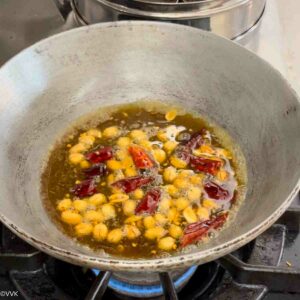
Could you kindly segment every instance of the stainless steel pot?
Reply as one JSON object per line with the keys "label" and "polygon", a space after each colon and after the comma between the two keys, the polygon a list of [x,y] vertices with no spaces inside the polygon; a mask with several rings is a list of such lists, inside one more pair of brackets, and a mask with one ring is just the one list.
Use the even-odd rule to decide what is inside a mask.
{"label": "stainless steel pot", "polygon": [[[269,227],[286,209],[299,189],[300,163],[299,149],[300,107],[297,97],[287,82],[268,64],[247,50],[227,40],[194,28],[166,23],[136,22],[109,23],[79,28],[52,37],[38,43],[23,51],[0,69],[0,126],[1,130],[0,151],[0,193],[1,197],[0,220],[19,236],[46,253],[75,264],[118,271],[152,271],[176,269],[213,260],[234,250],[248,242]],[[134,101],[138,99],[159,99],[184,105],[188,110],[196,111],[208,116],[225,129],[239,144],[246,158],[248,169],[248,194],[234,221],[214,239],[187,253],[159,259],[122,259],[95,252],[77,243],[65,235],[55,226],[46,213],[40,197],[40,179],[41,169],[48,150],[61,132],[73,121],[82,115],[103,106]]]}
{"label": "stainless steel pot", "polygon": [[135,20],[148,20],[167,21],[191,26],[207,30],[230,39],[241,39],[244,35],[258,26],[261,17],[264,11],[266,0],[205,0],[178,2],[180,1],[162,1],[140,0],[71,0],[73,8],[79,21],[82,25],[109,21],[126,20],[132,19]]}

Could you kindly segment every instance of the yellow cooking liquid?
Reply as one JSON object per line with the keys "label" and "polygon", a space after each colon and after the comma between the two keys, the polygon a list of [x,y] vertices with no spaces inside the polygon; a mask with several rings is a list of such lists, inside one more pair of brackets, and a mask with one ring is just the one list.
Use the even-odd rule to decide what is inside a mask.
{"label": "yellow cooking liquid", "polygon": [[[89,117],[73,126],[55,146],[50,153],[42,178],[42,193],[46,207],[53,219],[66,234],[91,247],[96,250],[101,249],[110,254],[136,258],[156,257],[177,251],[190,244],[201,243],[228,221],[228,215],[237,199],[239,186],[243,184],[239,176],[237,159],[232,151],[223,145],[222,135],[218,136],[215,128],[201,118],[188,113],[177,107],[171,109],[158,105],[148,108],[144,105],[137,103],[129,105],[117,106]],[[210,227],[203,235],[199,233],[203,227]],[[196,233],[192,229],[195,224],[200,228]]]}

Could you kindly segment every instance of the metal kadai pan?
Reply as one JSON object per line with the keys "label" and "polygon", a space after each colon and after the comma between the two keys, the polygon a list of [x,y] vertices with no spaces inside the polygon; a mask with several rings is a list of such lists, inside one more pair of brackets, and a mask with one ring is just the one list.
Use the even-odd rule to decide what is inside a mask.
{"label": "metal kadai pan", "polygon": [[[282,76],[267,63],[254,54],[227,40],[194,28],[165,23],[135,21],[108,23],[84,27],[66,32],[44,40],[23,51],[3,66],[0,70],[0,193],[1,197],[0,218],[5,225],[23,239],[46,253],[75,264],[107,270],[120,271],[164,271],[204,263],[224,255],[244,245],[268,228],[287,208],[299,189],[300,165],[300,106],[297,96]],[[139,99],[159,99],[163,101],[173,101],[189,110],[204,114],[226,129],[240,146],[246,159],[248,176],[248,192],[245,200],[232,223],[219,233],[218,237],[187,253],[156,259],[123,259],[97,253],[64,235],[48,217],[40,197],[40,179],[42,163],[49,149],[59,134],[81,115],[107,105],[132,102]]]}

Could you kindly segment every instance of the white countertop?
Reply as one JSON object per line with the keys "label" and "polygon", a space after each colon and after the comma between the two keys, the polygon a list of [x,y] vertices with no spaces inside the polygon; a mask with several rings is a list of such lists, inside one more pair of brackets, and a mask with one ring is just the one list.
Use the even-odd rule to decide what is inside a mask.
{"label": "white countertop", "polygon": [[[300,0],[276,0],[278,4],[279,14],[279,19],[282,32],[283,51],[283,55],[286,66],[286,74],[287,78],[291,83],[300,96],[300,31],[299,33],[300,25]],[[274,0],[268,0],[273,2]]]}
{"label": "white countertop", "polygon": [[264,18],[258,33],[259,42],[257,47],[253,41],[250,45],[245,46],[269,62],[284,75],[298,93],[300,96],[300,34],[299,30],[300,26],[300,0],[268,0]]}

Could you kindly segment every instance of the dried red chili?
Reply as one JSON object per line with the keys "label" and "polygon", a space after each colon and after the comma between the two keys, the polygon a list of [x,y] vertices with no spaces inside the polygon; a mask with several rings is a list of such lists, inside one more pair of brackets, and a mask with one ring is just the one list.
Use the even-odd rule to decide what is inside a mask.
{"label": "dried red chili", "polygon": [[161,191],[158,189],[153,189],[147,192],[147,193],[144,197],[140,202],[136,208],[135,211],[136,214],[141,214],[146,213],[151,214],[155,212],[159,203],[161,195]]}
{"label": "dried red chili", "polygon": [[189,140],[181,144],[183,145],[190,150],[192,150],[200,146],[204,142],[203,138],[204,130],[201,130],[201,131],[194,133]]}
{"label": "dried red chili", "polygon": [[225,222],[228,216],[227,212],[218,215],[212,219],[205,221],[193,223],[187,226],[184,232],[184,234],[179,244],[183,247],[200,240],[205,236],[207,235],[210,230],[220,228]]}
{"label": "dried red chili", "polygon": [[204,131],[202,130],[199,132],[197,132],[191,135],[190,139],[187,141],[182,142],[176,149],[175,155],[180,159],[184,161],[188,164],[190,161],[192,150],[199,146],[203,143],[203,139],[202,135]]}
{"label": "dried red chili", "polygon": [[113,183],[112,186],[116,187],[123,190],[125,193],[129,193],[137,189],[137,188],[141,187],[150,183],[155,179],[152,177],[134,176],[136,177],[132,177],[119,180]]}
{"label": "dried red chili", "polygon": [[113,155],[112,147],[107,147],[101,148],[94,151],[86,154],[85,156],[87,160],[93,163],[100,163],[110,159],[114,156]]}
{"label": "dried red chili", "polygon": [[231,196],[230,195],[229,191],[225,189],[216,183],[211,181],[207,181],[204,185],[204,189],[208,196],[213,199],[218,200],[232,200],[228,198]]}
{"label": "dried red chili", "polygon": [[96,187],[97,185],[94,179],[87,179],[78,184],[77,184],[71,189],[71,193],[80,198],[85,198],[83,197],[91,196],[97,192]]}
{"label": "dried red chili", "polygon": [[133,146],[129,147],[129,152],[133,159],[135,166],[140,169],[148,169],[152,167],[153,167],[154,163],[153,162],[146,152],[140,147],[136,146]]}
{"label": "dried red chili", "polygon": [[198,171],[211,174],[212,175],[216,175],[222,165],[222,162],[218,160],[214,160],[206,158],[201,157],[197,157],[192,155],[190,157],[190,164],[192,168]]}
{"label": "dried red chili", "polygon": [[87,178],[90,178],[98,176],[103,176],[107,175],[108,171],[106,165],[102,163],[98,163],[100,164],[96,164],[91,167],[87,169],[84,169],[83,172]]}

